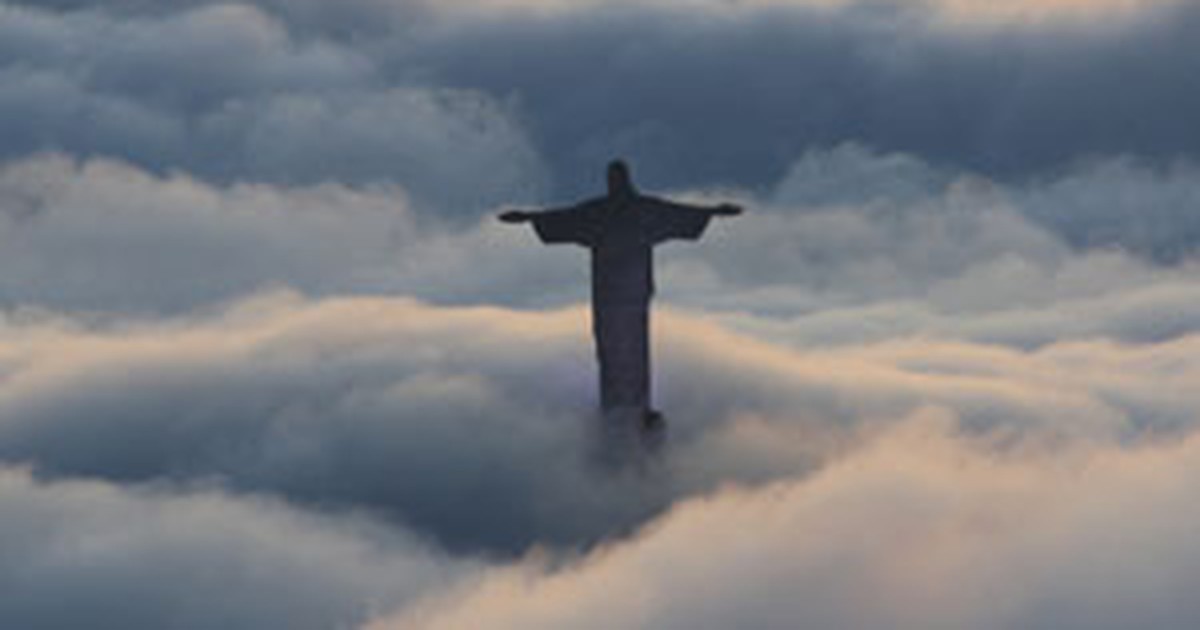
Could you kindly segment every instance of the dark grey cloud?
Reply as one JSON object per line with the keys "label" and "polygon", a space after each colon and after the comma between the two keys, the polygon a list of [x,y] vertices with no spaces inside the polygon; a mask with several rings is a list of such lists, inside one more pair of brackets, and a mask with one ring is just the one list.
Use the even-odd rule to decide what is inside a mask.
{"label": "dark grey cloud", "polygon": [[671,186],[719,183],[762,186],[774,182],[794,158],[812,146],[829,146],[850,140],[1002,176],[1026,176],[1094,154],[1129,153],[1154,158],[1195,155],[1200,145],[1190,119],[1200,96],[1191,62],[1199,10],[1191,3],[1160,3],[1130,17],[1115,15],[1079,25],[1053,21],[977,28],[948,25],[935,17],[934,3],[851,2],[834,9],[796,5],[724,10],[707,7],[586,8],[539,19],[526,13],[490,17],[415,45],[389,69],[400,74],[415,64],[440,81],[518,97],[534,133],[560,178],[570,187],[579,188],[594,165],[617,153],[633,157],[648,181]]}
{"label": "dark grey cloud", "polygon": [[213,181],[320,182],[330,180],[346,183],[403,182],[420,203],[435,204],[447,215],[463,215],[516,196],[537,196],[544,179],[542,162],[505,104],[476,91],[379,79],[375,60],[348,46],[295,35],[287,23],[260,8],[244,4],[211,4],[162,15],[115,15],[94,9],[59,13],[0,5],[0,130],[0,157],[16,161],[41,150],[121,158],[158,173],[182,170]]}
{"label": "dark grey cloud", "polygon": [[228,496],[212,490],[177,494],[90,481],[45,483],[34,480],[24,471],[3,467],[0,472],[0,586],[0,625],[32,629],[77,627],[114,628],[128,627],[197,629],[217,627],[243,629],[277,627],[322,629],[352,627],[373,615],[449,585],[473,567],[471,563],[447,558],[397,529],[386,529],[356,518],[333,519],[300,512],[270,500]]}
{"label": "dark grey cloud", "polygon": [[[592,190],[600,164],[617,154],[632,158],[647,185],[672,187],[723,184],[764,188],[775,182],[805,150],[853,141],[1003,178],[1027,178],[1093,156],[1128,154],[1155,161],[1198,156],[1200,142],[1190,118],[1200,101],[1192,60],[1200,9],[1188,2],[1148,3],[1138,11],[1098,13],[1096,19],[1055,19],[969,24],[943,18],[938,3],[848,2],[833,5],[769,3],[732,8],[711,3],[590,4],[554,10],[499,9],[462,2],[440,10],[425,3],[360,1],[347,3],[265,2],[251,4],[147,3],[54,5],[58,10],[8,4],[0,15],[0,67],[7,88],[0,95],[6,137],[0,152],[11,158],[46,148],[123,157],[153,170],[184,168],[206,178],[309,182],[398,180],[451,216],[515,198],[541,198],[544,184],[558,197]],[[396,90],[434,101],[398,98]]]}

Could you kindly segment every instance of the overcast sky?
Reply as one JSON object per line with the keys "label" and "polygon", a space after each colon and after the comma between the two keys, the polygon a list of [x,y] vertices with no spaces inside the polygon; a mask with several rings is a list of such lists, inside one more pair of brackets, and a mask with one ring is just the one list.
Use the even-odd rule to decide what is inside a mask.
{"label": "overcast sky", "polygon": [[[258,0],[0,0],[0,628],[475,628],[1191,628],[1199,626],[1200,512],[1191,500],[1200,481],[1200,52],[1200,4],[1186,0]],[[585,251],[539,245],[531,232],[494,221],[500,208],[558,205],[602,192],[605,163],[624,156],[641,188],[682,200],[742,203],[746,215],[713,223],[701,242],[660,247],[654,324],[655,398],[671,423],[667,445],[650,465],[622,469],[597,454]]]}

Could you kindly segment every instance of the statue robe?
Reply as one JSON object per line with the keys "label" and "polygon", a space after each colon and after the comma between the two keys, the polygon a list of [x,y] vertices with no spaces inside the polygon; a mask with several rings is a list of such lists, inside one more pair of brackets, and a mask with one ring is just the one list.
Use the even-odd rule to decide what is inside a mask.
{"label": "statue robe", "polygon": [[647,196],[635,195],[624,199],[600,198],[569,208],[536,213],[531,220],[540,239],[545,244],[575,244],[589,248],[591,253],[593,330],[600,373],[601,406],[603,410],[632,409],[648,412],[650,407],[649,303],[654,293],[653,246],[671,239],[696,240],[703,234],[712,215],[710,209],[679,204]]}

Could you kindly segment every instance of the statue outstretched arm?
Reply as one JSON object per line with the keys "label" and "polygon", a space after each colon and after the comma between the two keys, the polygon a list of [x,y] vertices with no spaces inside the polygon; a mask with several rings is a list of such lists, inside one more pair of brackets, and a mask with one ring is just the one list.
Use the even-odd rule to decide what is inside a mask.
{"label": "statue outstretched arm", "polygon": [[521,209],[507,209],[499,213],[497,217],[501,222],[518,224],[532,221],[539,218],[546,217],[550,218],[577,213],[586,209],[587,203],[582,203],[577,205],[537,210]]}
{"label": "statue outstretched arm", "polygon": [[715,216],[737,216],[743,213],[744,209],[740,205],[729,203],[723,203],[716,206],[709,211]]}
{"label": "statue outstretched arm", "polygon": [[517,224],[531,221],[535,213],[523,210],[507,210],[500,213],[497,218],[503,222]]}
{"label": "statue outstretched arm", "polygon": [[698,239],[704,232],[711,218],[715,216],[736,216],[744,211],[739,205],[725,203],[713,206],[684,204],[657,198],[651,198],[650,212],[652,217],[649,223],[649,235],[651,242],[658,243],[672,239],[689,240]]}
{"label": "statue outstretched arm", "polygon": [[517,209],[503,211],[497,216],[500,221],[513,224],[531,222],[541,241],[548,244],[568,243],[589,246],[594,242],[596,229],[592,205],[587,202],[573,206],[534,211]]}
{"label": "statue outstretched arm", "polygon": [[658,198],[653,198],[654,206],[670,211],[677,212],[699,212],[706,213],[711,216],[736,216],[741,214],[745,211],[740,205],[729,203],[723,203],[715,205],[686,204]]}

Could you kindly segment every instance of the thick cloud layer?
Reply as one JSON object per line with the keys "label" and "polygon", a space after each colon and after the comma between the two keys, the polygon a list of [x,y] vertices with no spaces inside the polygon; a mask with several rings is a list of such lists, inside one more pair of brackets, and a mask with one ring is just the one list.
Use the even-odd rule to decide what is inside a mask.
{"label": "thick cloud layer", "polygon": [[[253,304],[225,319],[194,326],[186,323],[94,336],[67,332],[14,330],[4,398],[3,455],[9,461],[28,461],[41,473],[132,481],[212,479],[238,487],[273,491],[311,505],[370,509],[416,527],[451,546],[511,551],[535,543],[594,538],[645,512],[636,484],[615,482],[610,489],[586,494],[582,431],[591,405],[587,352],[573,330],[581,315],[556,319],[491,311],[441,312],[408,303],[364,300],[311,307],[283,304]],[[518,350],[530,344],[544,348],[539,353]]]}
{"label": "thick cloud layer", "polygon": [[674,314],[660,317],[660,402],[675,423],[663,475],[640,480],[590,471],[593,377],[582,311],[538,314],[486,309],[438,309],[406,301],[344,300],[309,305],[278,298],[249,304],[212,320],[81,331],[67,323],[11,324],[4,337],[5,380],[0,392],[0,455],[51,476],[95,476],[119,481],[214,480],[238,488],[276,493],[315,506],[368,508],[455,547],[510,553],[534,544],[588,543],[621,531],[669,505],[673,498],[737,480],[751,481],[804,472],[837,452],[855,433],[932,405],[951,409],[970,430],[986,434],[996,431],[1107,443],[1148,433],[1189,430],[1200,399],[1185,386],[1200,376],[1195,336],[1148,347],[1125,348],[1102,342],[1067,344],[1030,352],[950,342],[898,342],[801,354],[767,345]]}
{"label": "thick cloud layer", "polygon": [[1183,628],[1195,625],[1200,609],[1191,593],[1200,572],[1200,555],[1193,540],[1199,517],[1190,499],[1200,474],[1200,455],[1195,437],[1176,444],[1148,445],[1133,449],[997,455],[946,435],[948,422],[918,421],[806,481],[782,483],[756,491],[728,491],[717,497],[684,503],[637,538],[556,570],[532,564],[493,572],[483,583],[368,628],[444,629],[457,628],[774,628],[817,627],[965,628]]}
{"label": "thick cloud layer", "polygon": [[353,2],[163,3],[21,3],[0,8],[0,112],[4,125],[0,154],[9,158],[48,148],[119,156],[156,171],[182,167],[208,178],[302,182],[398,181],[449,215],[476,212],[488,204],[537,195],[548,179],[558,194],[579,194],[590,188],[599,166],[616,154],[633,158],[653,180],[672,187],[719,184],[770,186],[803,151],[853,140],[999,176],[1027,176],[1098,154],[1131,154],[1157,160],[1198,156],[1200,143],[1190,119],[1200,96],[1192,66],[1199,9],[1191,2],[1145,2],[1124,12],[1105,7],[1045,14],[1009,8],[1029,19],[944,19],[948,16],[985,16],[984,3],[890,1],[722,3],[711,2],[585,3],[554,11],[537,10],[544,3],[428,3],[365,0]]}
{"label": "thick cloud layer", "polygon": [[[784,626],[797,619],[843,626],[898,617],[908,627],[1045,627],[1093,620],[1095,592],[1123,592],[1116,628],[1140,612],[1183,626],[1196,612],[1172,594],[1186,588],[1195,563],[1186,552],[1164,566],[1160,555],[1183,544],[1194,525],[1177,511],[1188,482],[1200,409],[1200,338],[1194,334],[1159,343],[1067,342],[1028,351],[958,341],[898,341],[797,352],[739,335],[692,317],[667,312],[659,317],[660,402],[672,422],[668,448],[649,465],[624,469],[605,465],[591,432],[592,375],[581,310],[546,313],[431,307],[405,300],[351,299],[314,303],[279,295],[204,318],[99,326],[29,314],[10,317],[1,343],[0,457],[29,464],[42,479],[90,477],[154,487],[161,500],[195,519],[190,502],[226,504],[223,498],[170,498],[179,489],[201,484],[270,496],[322,515],[313,528],[335,527],[355,511],[416,532],[453,552],[483,552],[498,563],[459,586],[432,590],[455,565],[450,559],[417,561],[409,579],[347,561],[351,578],[392,589],[381,595],[352,580],[323,599],[309,599],[315,628],[362,612],[365,597],[379,615],[390,610],[402,626],[471,627],[490,617],[493,627],[595,627],[619,618],[626,627],[693,626],[698,614],[738,625]],[[219,576],[249,564],[271,581],[276,562],[298,562],[323,547],[268,523],[280,555],[297,545],[300,558],[252,557],[206,569],[191,558],[146,561]],[[158,619],[183,606],[172,582],[142,601],[120,594],[139,590],[143,574],[130,569],[113,598],[138,619]],[[229,499],[231,540],[215,543],[240,548],[264,519],[310,517]],[[135,509],[114,498],[111,520],[74,519],[63,540],[109,535]],[[284,595],[233,612],[285,624],[295,610],[272,608]],[[38,485],[9,474],[22,493],[62,493],[64,481]],[[535,544],[551,548],[512,567],[502,560]],[[1090,571],[1098,548],[1107,566],[1139,567],[1132,574]],[[175,553],[190,548],[189,530],[160,544]],[[65,599],[87,603],[95,590],[85,581]],[[34,602],[11,618],[43,619]],[[659,520],[629,541],[618,538],[657,516]],[[351,527],[346,545],[375,539]],[[386,565],[393,552],[358,552]],[[47,580],[82,574],[73,563]],[[39,512],[10,512],[47,527]],[[600,540],[608,544],[575,560],[569,559]],[[76,492],[124,493],[94,484]],[[413,552],[398,551],[401,576]],[[1057,585],[1063,574],[1082,576],[1068,586]],[[344,579],[324,569],[320,580]],[[1134,540],[1121,550],[1109,540]]]}

